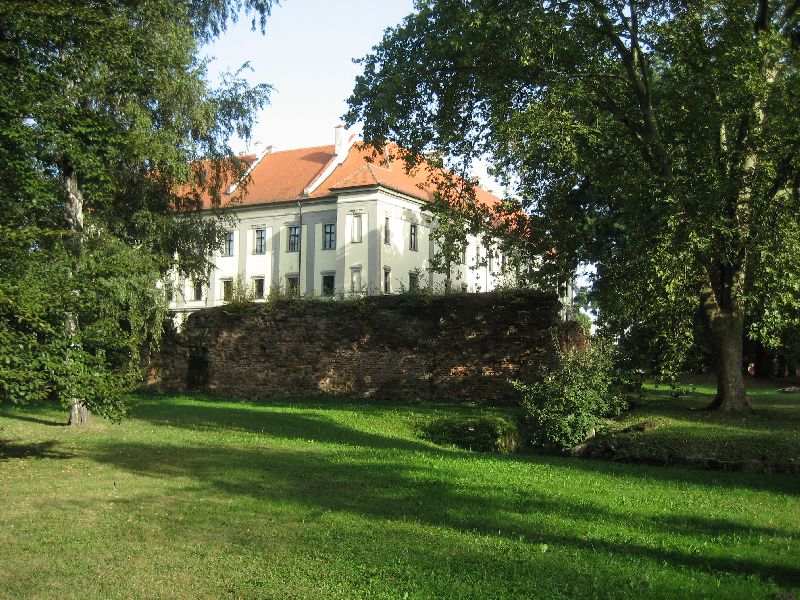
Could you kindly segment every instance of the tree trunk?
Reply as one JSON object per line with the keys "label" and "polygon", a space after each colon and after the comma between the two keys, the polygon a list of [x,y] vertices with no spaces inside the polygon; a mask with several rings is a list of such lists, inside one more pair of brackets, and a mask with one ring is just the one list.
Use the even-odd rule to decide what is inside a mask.
{"label": "tree trunk", "polygon": [[80,399],[74,398],[73,397],[68,425],[71,426],[75,426],[88,425],[90,422],[90,412],[87,406],[82,403]]}
{"label": "tree trunk", "polygon": [[751,409],[750,401],[745,391],[742,371],[743,341],[744,330],[742,312],[734,308],[728,310],[720,309],[711,290],[704,290],[703,295],[703,311],[706,319],[707,331],[710,339],[713,357],[713,363],[717,384],[717,395],[708,408],[731,411],[747,411]]}
{"label": "tree trunk", "polygon": [[[65,214],[66,228],[70,233],[70,237],[67,242],[69,248],[79,262],[83,248],[83,231],[84,227],[83,208],[83,196],[78,184],[77,174],[75,169],[67,162],[63,168],[62,180],[65,196]],[[72,426],[89,425],[90,411],[80,398],[70,398],[71,408],[68,425]],[[79,344],[75,339],[79,331],[78,315],[74,313],[68,313],[65,320],[65,330],[71,346]],[[74,293],[79,293],[76,289]]]}

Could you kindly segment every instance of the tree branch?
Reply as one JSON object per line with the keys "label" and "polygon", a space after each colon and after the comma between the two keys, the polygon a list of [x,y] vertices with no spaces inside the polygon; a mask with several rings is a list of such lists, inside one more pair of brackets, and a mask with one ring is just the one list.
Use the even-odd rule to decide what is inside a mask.
{"label": "tree branch", "polygon": [[588,0],[594,8],[600,21],[599,31],[608,38],[617,51],[628,75],[629,81],[637,101],[644,124],[643,134],[648,144],[652,146],[652,153],[655,159],[654,165],[656,174],[665,177],[672,177],[672,165],[662,139],[655,114],[652,105],[652,99],[643,56],[637,41],[632,35],[630,51],[618,34],[604,7],[595,0]]}
{"label": "tree branch", "polygon": [[758,8],[756,18],[754,24],[754,28],[756,33],[763,31],[768,31],[769,27],[769,0],[758,0]]}

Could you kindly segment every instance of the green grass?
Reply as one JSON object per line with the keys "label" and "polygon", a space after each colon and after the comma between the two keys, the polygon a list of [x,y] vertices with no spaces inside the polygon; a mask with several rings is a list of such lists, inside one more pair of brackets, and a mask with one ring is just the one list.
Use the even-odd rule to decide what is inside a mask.
{"label": "green grass", "polygon": [[60,426],[66,415],[45,407],[0,410],[0,598],[766,598],[779,591],[800,592],[800,477],[753,473],[719,473],[538,456],[500,456],[434,446],[415,435],[419,425],[436,417],[471,412],[468,408],[377,405],[331,401],[245,403],[184,396],[135,398],[131,419],[117,425],[100,421],[82,432]]}
{"label": "green grass", "polygon": [[660,460],[672,457],[705,458],[728,462],[758,461],[768,464],[800,464],[800,393],[781,393],[779,388],[791,385],[783,381],[748,380],[748,393],[753,405],[753,411],[746,415],[716,411],[701,410],[712,401],[716,390],[710,379],[697,377],[693,383],[682,384],[677,391],[665,386],[647,385],[641,404],[620,419],[607,424],[608,434],[598,438],[596,446],[613,444],[615,456],[622,459],[629,458]]}

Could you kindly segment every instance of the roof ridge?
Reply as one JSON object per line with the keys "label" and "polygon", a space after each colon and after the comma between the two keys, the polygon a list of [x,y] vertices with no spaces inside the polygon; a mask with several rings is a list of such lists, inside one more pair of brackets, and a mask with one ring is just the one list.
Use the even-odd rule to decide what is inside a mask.
{"label": "roof ridge", "polygon": [[291,152],[295,152],[307,150],[313,150],[325,148],[329,148],[335,146],[332,144],[327,144],[323,145],[313,146],[306,147],[294,148],[279,150],[275,150],[264,154],[267,156],[284,153]]}

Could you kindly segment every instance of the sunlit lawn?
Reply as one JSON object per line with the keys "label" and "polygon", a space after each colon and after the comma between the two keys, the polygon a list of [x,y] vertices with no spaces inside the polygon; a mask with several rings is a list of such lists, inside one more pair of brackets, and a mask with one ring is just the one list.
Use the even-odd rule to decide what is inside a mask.
{"label": "sunlit lawn", "polygon": [[[800,464],[800,393],[782,393],[779,388],[794,385],[786,380],[761,380],[747,379],[748,393],[753,406],[752,413],[745,414],[701,410],[710,404],[716,391],[711,378],[697,376],[693,382],[683,384],[676,390],[666,386],[646,385],[641,405],[610,425],[616,455],[620,458],[628,456],[638,459],[663,459],[676,456],[710,458],[728,462],[756,461],[771,464]],[[646,425],[644,432],[632,426]]]}
{"label": "sunlit lawn", "polygon": [[408,407],[327,401],[244,403],[180,396],[137,398],[130,419],[116,425],[98,420],[89,430],[75,431],[61,426],[66,415],[46,407],[0,410],[0,598],[766,598],[779,590],[800,594],[800,478],[796,476],[696,471],[522,455],[505,457],[437,447],[416,437],[416,426],[433,416],[469,409]]}

